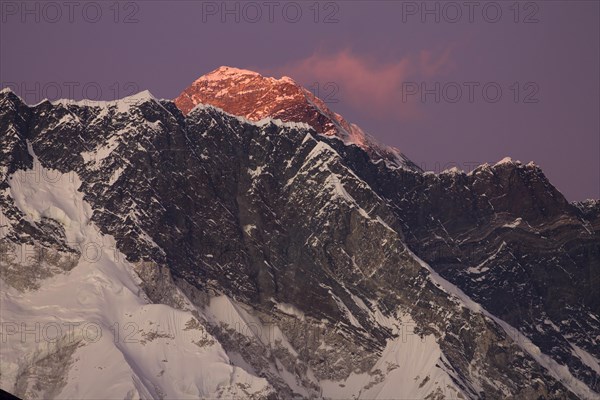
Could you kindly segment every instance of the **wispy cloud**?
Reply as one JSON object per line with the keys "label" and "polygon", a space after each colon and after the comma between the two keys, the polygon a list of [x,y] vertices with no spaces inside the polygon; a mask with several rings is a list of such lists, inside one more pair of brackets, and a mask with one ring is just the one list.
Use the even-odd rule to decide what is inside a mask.
{"label": "wispy cloud", "polygon": [[422,114],[416,101],[402,101],[402,83],[434,78],[450,71],[454,66],[451,56],[452,46],[438,51],[426,50],[391,61],[383,62],[373,57],[362,55],[347,49],[331,53],[319,51],[305,58],[281,66],[267,72],[272,74],[289,76],[307,86],[316,81],[322,85],[333,81],[339,88],[338,98],[347,105],[371,117],[384,117],[398,119],[416,118]]}

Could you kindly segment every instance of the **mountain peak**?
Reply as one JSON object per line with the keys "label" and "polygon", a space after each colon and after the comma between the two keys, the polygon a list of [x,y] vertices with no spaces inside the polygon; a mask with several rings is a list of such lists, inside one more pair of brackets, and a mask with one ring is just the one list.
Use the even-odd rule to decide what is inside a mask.
{"label": "mountain peak", "polygon": [[266,77],[257,72],[226,66],[222,66],[197,79],[173,101],[185,115],[199,104],[207,104],[217,107],[230,114],[241,116],[251,121],[259,121],[266,118],[279,119],[284,122],[306,123],[318,133],[339,138],[346,144],[354,144],[364,149],[377,159],[385,159],[397,165],[407,165],[408,161],[398,150],[380,145],[357,125],[347,122],[343,117],[329,109],[324,102],[291,78],[286,76],[280,78]]}
{"label": "mountain peak", "polygon": [[270,82],[285,83],[299,86],[291,77],[283,76],[279,79],[272,77],[266,77],[255,71],[233,67],[227,66],[221,66],[216,69],[198,78],[194,83],[205,81],[237,80],[247,78],[257,78],[263,80],[267,80]]}
{"label": "mountain peak", "polygon": [[[231,114],[242,116],[252,121],[257,121],[267,117],[278,118],[292,122],[307,122],[297,120],[303,116],[298,114],[285,116],[282,111],[288,106],[307,102],[305,90],[292,79],[288,77],[277,78],[266,77],[255,71],[226,66],[221,66],[197,79],[175,99],[176,105],[187,115],[197,104],[204,103],[218,107]],[[317,126],[312,125],[321,133]]]}
{"label": "mountain peak", "polygon": [[260,76],[260,74],[254,71],[232,67],[226,66],[221,66],[214,70],[209,73],[202,76],[195,81],[195,83],[199,81],[215,80],[216,81],[224,79],[229,79],[238,77],[249,76]]}

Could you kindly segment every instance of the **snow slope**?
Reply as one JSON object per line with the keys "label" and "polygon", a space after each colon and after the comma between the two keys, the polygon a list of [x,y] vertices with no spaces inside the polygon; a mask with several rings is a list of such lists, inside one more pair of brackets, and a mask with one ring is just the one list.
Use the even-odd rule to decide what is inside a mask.
{"label": "snow slope", "polygon": [[335,382],[327,381],[322,383],[324,397],[335,399],[355,398],[360,399],[421,399],[433,394],[441,395],[445,398],[457,398],[459,393],[463,395],[461,390],[457,388],[452,379],[444,367],[444,357],[433,335],[421,337],[412,331],[417,325],[408,314],[404,314],[391,324],[394,334],[399,335],[394,339],[389,341],[381,357],[367,374],[351,374],[345,382]]}
{"label": "snow slope", "polygon": [[191,312],[178,310],[165,305],[150,303],[139,286],[140,282],[131,264],[116,249],[114,239],[101,234],[91,220],[92,210],[78,190],[81,183],[77,174],[65,174],[41,168],[43,173],[56,179],[32,179],[31,171],[18,171],[10,177],[10,196],[29,221],[35,223],[44,217],[60,221],[70,246],[85,250],[73,271],[47,279],[39,290],[25,293],[18,292],[1,281],[1,319],[3,330],[1,351],[1,387],[26,398],[97,398],[100,392],[105,399],[149,398],[250,397],[265,397],[271,390],[267,381],[232,365],[223,349]]}

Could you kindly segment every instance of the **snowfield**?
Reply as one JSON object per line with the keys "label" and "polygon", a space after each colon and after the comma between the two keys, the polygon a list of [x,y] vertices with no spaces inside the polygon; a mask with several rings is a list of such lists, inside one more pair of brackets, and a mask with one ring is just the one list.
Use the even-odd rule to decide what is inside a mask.
{"label": "snowfield", "polygon": [[22,393],[28,398],[112,399],[157,398],[194,399],[201,397],[264,397],[272,391],[265,379],[259,378],[232,364],[224,350],[191,312],[184,312],[162,304],[151,304],[139,287],[140,281],[133,268],[116,249],[113,237],[102,235],[90,219],[92,210],[78,190],[81,183],[77,174],[65,174],[41,168],[41,172],[52,179],[35,179],[31,171],[19,171],[10,177],[10,194],[18,207],[33,223],[44,217],[59,220],[70,243],[88,251],[68,274],[59,274],[45,281],[39,290],[21,294],[0,280],[2,306],[1,387],[14,393]]}

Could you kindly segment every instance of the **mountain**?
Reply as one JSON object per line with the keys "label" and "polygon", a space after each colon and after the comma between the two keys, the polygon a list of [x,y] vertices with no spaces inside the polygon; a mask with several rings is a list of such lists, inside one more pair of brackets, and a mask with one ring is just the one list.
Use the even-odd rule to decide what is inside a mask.
{"label": "mountain", "polygon": [[[600,244],[597,201],[569,204],[537,166],[506,159],[494,165],[483,165],[468,174],[453,170],[438,174],[422,172],[407,162],[385,158],[374,147],[348,139],[336,124],[333,131],[309,124],[310,108],[283,118],[275,105],[253,112],[238,95],[245,90],[235,85],[210,89],[201,105],[155,99],[148,91],[114,102],[46,101],[30,107],[9,90],[0,92],[0,232],[3,345],[0,349],[0,388],[24,398],[263,398],[594,399],[600,394],[600,308],[599,304]],[[238,101],[208,100],[222,90]],[[251,74],[250,80],[272,80]],[[247,73],[235,71],[236,80]]]}
{"label": "mountain", "polygon": [[330,110],[322,100],[290,78],[285,76],[280,79],[265,77],[256,72],[232,67],[222,66],[196,80],[173,101],[185,115],[199,104],[208,104],[221,109],[230,114],[240,116],[254,122],[267,118],[290,122],[305,123],[314,129],[317,133],[340,138],[344,143],[357,145],[367,152],[374,160],[384,159],[391,165],[420,170],[420,169],[401,153],[398,149],[382,145],[356,125],[348,122],[340,115]]}

